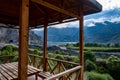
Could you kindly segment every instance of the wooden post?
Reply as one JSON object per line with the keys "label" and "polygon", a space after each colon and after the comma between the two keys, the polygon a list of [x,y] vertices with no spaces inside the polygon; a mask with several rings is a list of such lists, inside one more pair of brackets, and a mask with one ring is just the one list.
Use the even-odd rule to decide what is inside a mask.
{"label": "wooden post", "polygon": [[44,46],[43,59],[43,71],[47,71],[47,27],[48,23],[45,23],[44,26],[44,41],[43,48]]}
{"label": "wooden post", "polygon": [[20,24],[19,37],[19,60],[18,65],[19,63],[18,68],[18,80],[27,80],[27,72],[28,58],[28,40],[29,26],[29,0],[20,0],[20,21],[19,19]]}
{"label": "wooden post", "polygon": [[83,15],[84,17],[83,10],[83,1],[81,0],[80,9],[80,17],[81,17],[79,21],[79,26],[80,26],[79,30],[80,28],[79,33],[79,40],[80,54],[80,65],[82,66],[80,71],[79,80],[84,80],[84,19]]}

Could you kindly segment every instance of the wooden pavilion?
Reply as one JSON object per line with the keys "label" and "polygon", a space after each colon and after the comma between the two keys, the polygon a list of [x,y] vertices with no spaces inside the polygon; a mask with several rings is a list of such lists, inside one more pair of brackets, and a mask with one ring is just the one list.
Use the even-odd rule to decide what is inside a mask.
{"label": "wooden pavilion", "polygon": [[0,0],[0,23],[6,24],[3,26],[2,27],[19,29],[19,52],[18,77],[19,80],[27,80],[27,74],[28,56],[28,37],[29,29],[39,28],[44,27],[44,45],[43,62],[44,66],[43,64],[44,71],[47,71],[46,61],[47,57],[47,26],[54,25],[62,23],[70,22],[72,21],[79,20],[80,26],[80,40],[79,38],[80,46],[80,56],[79,54],[80,61],[79,66],[81,66],[80,73],[78,80],[83,80],[84,62],[84,57],[83,50],[84,46],[83,42],[84,38],[83,34],[84,32],[84,27],[83,29],[84,23],[83,25],[84,16],[87,15],[94,13],[99,12],[102,10],[102,6],[95,0]]}

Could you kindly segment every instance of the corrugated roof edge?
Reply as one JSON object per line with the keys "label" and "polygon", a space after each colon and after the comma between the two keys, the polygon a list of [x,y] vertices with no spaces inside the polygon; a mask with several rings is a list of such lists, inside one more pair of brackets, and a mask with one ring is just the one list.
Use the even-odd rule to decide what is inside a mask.
{"label": "corrugated roof edge", "polygon": [[102,5],[95,0],[87,0],[94,4],[94,6],[95,6],[100,10],[98,11],[102,11]]}

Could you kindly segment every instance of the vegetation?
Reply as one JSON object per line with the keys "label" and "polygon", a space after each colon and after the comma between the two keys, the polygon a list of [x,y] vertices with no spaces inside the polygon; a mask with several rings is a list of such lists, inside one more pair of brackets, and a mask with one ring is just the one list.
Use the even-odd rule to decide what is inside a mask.
{"label": "vegetation", "polygon": [[113,78],[116,80],[119,80],[120,78],[120,58],[117,57],[112,55],[112,56],[109,57],[106,61],[107,68],[109,72],[110,75],[114,77]]}
{"label": "vegetation", "polygon": [[95,72],[91,71],[93,72],[85,72],[85,80],[115,80],[108,74],[102,74]]}
{"label": "vegetation", "polygon": [[[0,56],[6,56],[8,55],[12,56],[10,57],[9,58],[13,57],[12,58],[11,61],[17,61],[18,59],[18,57],[17,56],[13,56],[11,55],[15,55],[18,54],[17,49],[18,48],[11,46],[13,45],[8,45],[4,47],[0,50]],[[0,62],[4,62],[7,61],[7,58],[2,57],[4,58],[1,57],[0,60]]]}
{"label": "vegetation", "polygon": [[96,58],[95,54],[90,51],[86,51],[85,53],[84,51],[84,56],[85,60],[89,60],[93,62],[96,62]]}
{"label": "vegetation", "polygon": [[39,55],[38,49],[34,49],[34,51],[33,51],[35,55]]}
{"label": "vegetation", "polygon": [[[92,51],[96,51],[107,52],[120,52],[120,44],[104,44],[90,43],[86,43],[85,46],[84,51],[88,51],[88,50]],[[78,45],[79,47],[79,43],[75,43],[77,44],[66,44],[66,46],[68,49],[77,50],[79,49]]]}
{"label": "vegetation", "polygon": [[93,71],[97,69],[97,67],[95,63],[89,60],[86,60],[85,63],[85,71]]}
{"label": "vegetation", "polygon": [[[99,58],[92,52],[93,50],[88,49],[84,52],[84,56],[85,60],[84,59],[85,65],[85,80],[119,80],[120,78],[120,58],[117,57],[112,55],[109,57],[107,57],[104,55],[98,57],[101,58],[101,61],[97,60]],[[47,57],[49,58],[53,58],[61,60],[69,61],[72,62],[79,63],[79,58],[78,56],[74,56],[70,55],[71,54],[63,51],[57,50],[55,51],[54,51],[50,53],[48,53]],[[13,55],[17,54],[17,49],[14,47],[10,45],[3,47],[0,51],[0,56],[7,55]],[[107,51],[107,46],[109,46],[109,49],[112,48],[110,49],[115,48],[119,48],[116,46],[120,46],[118,45],[114,45],[117,47],[114,47],[109,45],[105,46],[104,44],[104,46],[106,49]],[[48,62],[52,65],[50,66],[55,66],[56,64],[56,62],[51,60]],[[33,53],[36,55],[39,55],[38,49],[34,49]],[[69,69],[70,68],[74,66],[70,65],[65,65],[65,67]],[[12,61],[16,61],[19,59],[16,57],[14,57]],[[92,48],[94,47],[95,49],[94,50],[101,46],[103,47],[103,45],[99,45],[99,47],[97,44],[98,47],[93,46]],[[73,46],[72,44],[71,47],[76,47],[80,44],[76,44]],[[0,58],[0,62],[4,61],[4,58]],[[40,63],[40,59],[38,58],[37,59]],[[66,46],[70,46],[69,44]],[[86,45],[88,46],[91,44],[87,45],[89,44]]]}
{"label": "vegetation", "polygon": [[18,54],[18,50],[17,52],[18,49],[17,48],[12,46],[13,45],[8,45],[6,46],[2,48],[1,47],[0,54],[1,55],[14,55]]}

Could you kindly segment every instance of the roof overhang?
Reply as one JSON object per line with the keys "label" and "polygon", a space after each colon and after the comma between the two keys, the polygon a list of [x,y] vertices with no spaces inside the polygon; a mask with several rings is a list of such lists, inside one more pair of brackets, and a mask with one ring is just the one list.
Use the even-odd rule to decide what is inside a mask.
{"label": "roof overhang", "polygon": [[[53,25],[61,23],[64,23],[77,20],[80,18],[80,1],[82,0],[31,0],[30,3],[29,10],[30,8],[29,15],[30,13],[29,18],[29,26],[32,28],[43,27],[44,24],[47,20],[48,24],[49,25]],[[14,24],[18,29],[19,21],[19,17],[20,13],[19,15],[20,7],[19,0],[0,0],[0,23],[3,23],[8,25],[13,25],[10,27],[14,28],[13,27]],[[84,0],[83,3],[83,12],[84,16],[87,15],[88,15],[99,12],[102,10],[102,6],[95,0]],[[11,26],[7,26],[9,27]]]}

